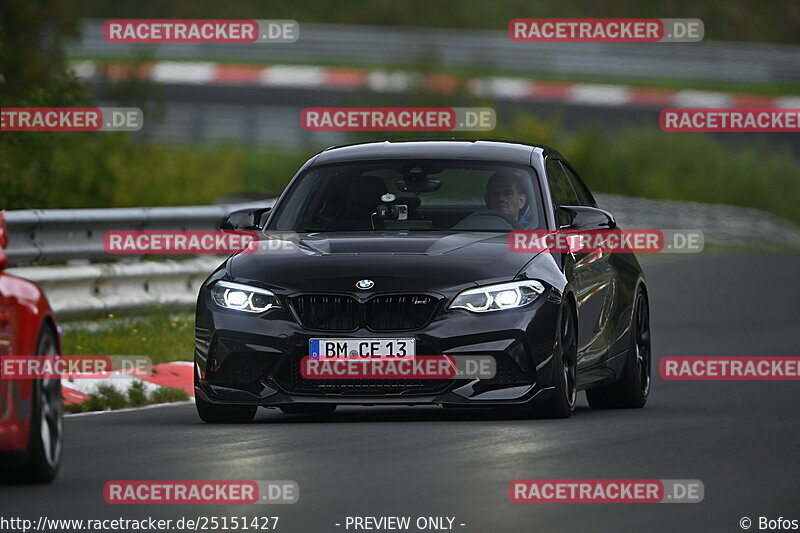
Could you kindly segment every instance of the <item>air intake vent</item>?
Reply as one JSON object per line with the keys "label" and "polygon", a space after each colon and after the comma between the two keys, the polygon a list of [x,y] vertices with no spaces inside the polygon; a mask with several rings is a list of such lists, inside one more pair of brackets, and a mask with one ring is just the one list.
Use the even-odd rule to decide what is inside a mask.
{"label": "air intake vent", "polygon": [[437,299],[426,295],[391,295],[387,296],[378,296],[366,301],[366,320],[368,329],[375,331],[409,330],[422,328],[428,323],[438,303]]}
{"label": "air intake vent", "polygon": [[352,297],[343,295],[301,295],[291,299],[291,304],[304,327],[314,330],[337,331],[352,331],[362,326],[372,331],[398,331],[419,329],[425,326],[432,318],[439,302],[438,298],[428,295],[402,295],[382,295],[373,297],[362,304]]}

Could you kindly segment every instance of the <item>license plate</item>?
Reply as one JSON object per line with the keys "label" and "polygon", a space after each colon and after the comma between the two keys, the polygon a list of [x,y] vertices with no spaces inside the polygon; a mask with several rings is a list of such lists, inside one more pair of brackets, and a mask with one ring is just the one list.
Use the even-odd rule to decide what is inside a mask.
{"label": "license plate", "polygon": [[411,338],[391,339],[310,339],[309,344],[309,354],[311,358],[328,359],[377,359],[382,358],[413,359],[415,355],[415,339]]}

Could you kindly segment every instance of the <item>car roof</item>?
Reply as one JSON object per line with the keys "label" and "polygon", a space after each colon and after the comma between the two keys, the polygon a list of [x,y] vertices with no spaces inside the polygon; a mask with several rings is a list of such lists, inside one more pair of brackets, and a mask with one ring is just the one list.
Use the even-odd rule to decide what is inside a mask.
{"label": "car roof", "polygon": [[532,152],[539,150],[546,152],[556,152],[547,146],[504,141],[474,140],[426,140],[424,141],[386,141],[362,143],[329,148],[316,156],[310,166],[365,160],[386,159],[463,159],[500,161],[525,165],[530,165]]}

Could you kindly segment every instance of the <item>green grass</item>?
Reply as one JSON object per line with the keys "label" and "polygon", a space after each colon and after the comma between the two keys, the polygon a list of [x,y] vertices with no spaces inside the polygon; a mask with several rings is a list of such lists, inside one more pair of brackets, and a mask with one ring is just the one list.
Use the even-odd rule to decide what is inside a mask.
{"label": "green grass", "polygon": [[[81,321],[62,321],[62,352],[67,355],[145,355],[150,357],[153,365],[173,361],[190,361],[193,355],[194,337],[194,315],[185,309],[157,306],[147,310],[147,316],[119,316],[111,313],[99,320]],[[66,411],[74,413],[111,410],[187,400],[189,396],[184,390],[164,387],[148,393],[141,383],[134,383],[125,395],[109,386],[102,386],[84,402],[65,406]]]}
{"label": "green grass", "polygon": [[157,307],[148,310],[147,316],[119,316],[111,314],[100,320],[88,322],[63,321],[62,352],[67,355],[143,355],[151,357],[153,365],[173,361],[192,361],[194,345],[194,315],[184,309]]}
{"label": "green grass", "polygon": [[70,413],[77,413],[123,409],[125,408],[189,400],[189,395],[184,391],[172,388],[161,388],[148,394],[141,383],[134,383],[125,395],[109,386],[101,387],[85,401],[77,404],[65,405],[65,410]]}

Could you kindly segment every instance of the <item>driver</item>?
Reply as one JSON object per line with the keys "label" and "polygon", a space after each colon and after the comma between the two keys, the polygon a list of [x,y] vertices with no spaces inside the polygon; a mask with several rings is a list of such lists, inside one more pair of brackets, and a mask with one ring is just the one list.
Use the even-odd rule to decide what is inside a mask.
{"label": "driver", "polygon": [[523,209],[527,202],[520,176],[508,171],[498,171],[491,175],[486,186],[487,192],[485,197],[485,201],[487,209],[498,211],[511,215],[519,224],[521,228],[527,226],[527,221],[524,215]]}

